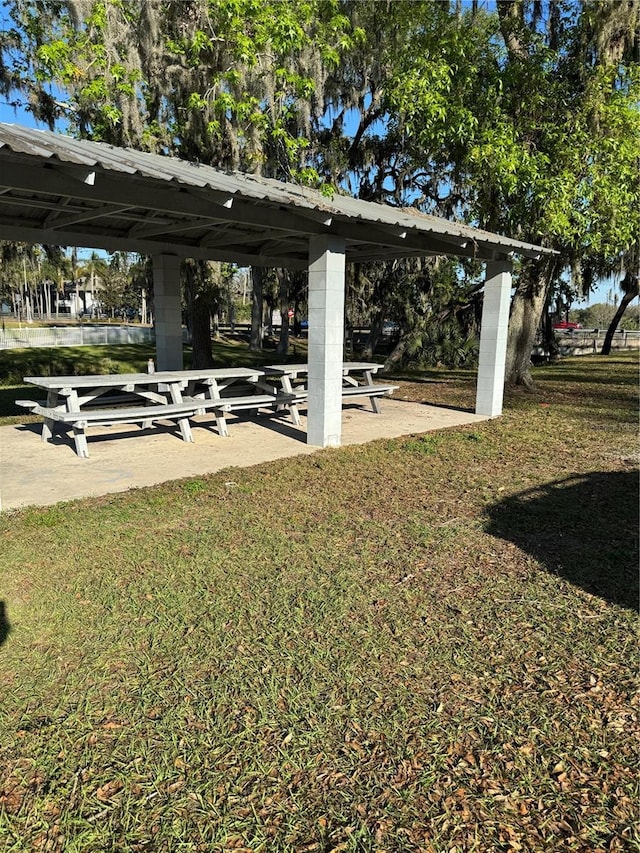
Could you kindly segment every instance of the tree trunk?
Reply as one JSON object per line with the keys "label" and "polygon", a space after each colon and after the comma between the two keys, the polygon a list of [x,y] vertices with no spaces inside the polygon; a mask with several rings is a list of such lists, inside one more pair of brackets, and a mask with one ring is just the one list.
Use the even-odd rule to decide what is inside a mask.
{"label": "tree trunk", "polygon": [[188,324],[191,335],[192,351],[192,368],[208,368],[213,367],[213,360],[211,336],[211,320],[213,296],[208,278],[207,262],[195,261],[188,259],[182,265],[185,283],[185,293],[187,305]]}
{"label": "tree trunk", "polygon": [[541,324],[542,334],[542,346],[548,352],[549,360],[556,360],[560,354],[560,349],[556,335],[553,327],[554,321],[550,310],[551,288],[549,288],[548,296],[549,300],[545,305],[543,310],[544,318]]}
{"label": "tree trunk", "polygon": [[628,285],[623,284],[623,296],[615,314],[607,330],[601,353],[603,355],[610,355],[613,337],[620,322],[628,306],[638,295],[638,289],[631,286],[631,274],[628,272],[624,278],[630,280]]}
{"label": "tree trunk", "polygon": [[408,348],[411,341],[411,333],[403,333],[396,345],[385,361],[383,370],[388,373],[399,364],[404,356]]}
{"label": "tree trunk", "polygon": [[190,325],[192,344],[192,368],[208,368],[213,367],[213,359],[211,343],[210,302],[203,294],[198,294],[192,301],[190,307]]}
{"label": "tree trunk", "polygon": [[274,333],[274,317],[275,303],[273,300],[273,294],[268,294],[264,301],[263,328],[265,330],[268,337],[272,337]]}
{"label": "tree trunk", "polygon": [[505,382],[509,385],[522,385],[531,391],[535,386],[530,372],[532,351],[534,346],[536,333],[546,301],[555,265],[555,261],[545,258],[530,263],[523,273],[512,302],[508,333],[505,375]]}
{"label": "tree trunk", "polygon": [[[363,350],[363,358],[371,360],[374,356],[375,352],[382,336],[383,322],[383,313],[379,311],[372,316],[370,324],[370,329],[366,344]],[[391,358],[392,353],[389,357]]]}
{"label": "tree trunk", "polygon": [[281,318],[281,324],[280,335],[276,351],[278,356],[283,358],[287,355],[289,340],[289,332],[290,326],[288,314],[289,282],[289,275],[287,270],[279,268],[277,272],[279,285],[279,299]]}
{"label": "tree trunk", "polygon": [[252,287],[252,305],[251,320],[250,351],[260,352],[262,350],[263,338],[263,287],[265,271],[263,267],[251,267]]}

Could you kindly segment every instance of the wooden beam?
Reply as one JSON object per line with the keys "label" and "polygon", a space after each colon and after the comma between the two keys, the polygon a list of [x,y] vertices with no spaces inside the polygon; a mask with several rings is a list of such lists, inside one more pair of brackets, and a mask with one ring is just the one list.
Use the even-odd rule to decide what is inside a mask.
{"label": "wooden beam", "polygon": [[[7,205],[29,207],[41,210],[51,210],[59,212],[62,204],[58,201],[48,201],[40,199],[26,198],[17,198],[8,194],[15,190],[8,188],[0,192],[0,204]],[[64,210],[71,210],[80,211],[84,209],[81,205],[66,204]]]}
{"label": "wooden beam", "polygon": [[104,231],[79,231],[65,232],[61,230],[46,229],[39,226],[12,225],[0,220],[0,235],[2,239],[18,242],[39,243],[50,245],[74,246],[105,250],[109,252],[127,251],[150,255],[161,253],[173,253],[182,257],[251,265],[297,269],[307,269],[306,240],[304,258],[297,253],[290,255],[271,255],[258,251],[230,251],[223,246],[206,248],[177,242],[172,242],[165,239],[153,240],[130,239],[119,234],[105,235]]}
{"label": "wooden beam", "polygon": [[118,215],[122,213],[133,209],[131,205],[125,206],[104,206],[97,208],[87,208],[72,214],[63,216],[50,214],[45,220],[44,225],[55,229],[65,228],[71,225],[77,224],[97,219],[103,217],[109,217],[113,215]]}

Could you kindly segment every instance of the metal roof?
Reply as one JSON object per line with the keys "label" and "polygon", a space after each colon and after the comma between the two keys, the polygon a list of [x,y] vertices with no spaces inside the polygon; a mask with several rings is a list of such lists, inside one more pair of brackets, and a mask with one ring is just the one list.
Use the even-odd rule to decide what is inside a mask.
{"label": "metal roof", "polygon": [[345,239],[348,260],[364,261],[423,255],[446,255],[491,260],[516,254],[531,258],[553,251],[405,208],[398,208],[338,195],[329,198],[309,188],[243,173],[228,173],[210,166],[74,138],[62,134],[0,123],[0,239],[147,253],[171,252],[181,256],[256,265],[307,268],[310,236],[333,235]]}

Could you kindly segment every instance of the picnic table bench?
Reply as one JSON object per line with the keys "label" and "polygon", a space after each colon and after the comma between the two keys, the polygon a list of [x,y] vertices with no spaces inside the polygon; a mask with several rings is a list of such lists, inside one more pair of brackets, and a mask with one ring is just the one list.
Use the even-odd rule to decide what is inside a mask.
{"label": "picnic table bench", "polygon": [[[18,405],[43,418],[41,439],[46,442],[52,437],[55,424],[72,427],[77,456],[89,457],[86,434],[89,427],[140,422],[144,428],[160,421],[176,421],[183,441],[194,441],[189,418],[210,412],[215,416],[219,435],[228,436],[226,415],[232,411],[263,408],[276,409],[289,406],[295,409],[296,399],[273,388],[268,394],[260,393],[257,383],[264,371],[252,368],[220,368],[207,370],[167,371],[152,373],[76,376],[25,377],[24,382],[47,390],[47,401],[17,400]],[[243,382],[242,394],[236,394],[231,386]],[[113,400],[123,404],[113,408]]]}
{"label": "picnic table bench", "polygon": [[143,428],[149,428],[157,421],[165,420],[169,421],[176,420],[184,441],[193,441],[189,418],[197,414],[204,414],[210,404],[217,401],[203,400],[196,403],[189,401],[177,404],[169,403],[158,405],[132,407],[123,407],[111,409],[91,408],[80,410],[68,410],[44,406],[29,400],[17,400],[17,404],[29,409],[31,413],[43,416],[49,435],[42,440],[47,440],[53,431],[52,427],[54,422],[69,425],[73,428],[73,432],[77,455],[85,458],[89,456],[86,438],[86,431],[89,426],[110,426],[117,424],[141,423]]}
{"label": "picnic table bench", "polygon": [[[41,438],[45,442],[52,438],[55,427],[61,425],[72,429],[77,456],[88,457],[87,432],[90,427],[140,423],[144,429],[162,421],[175,422],[184,441],[193,442],[190,419],[198,415],[213,413],[220,436],[229,436],[226,415],[237,411],[267,409],[274,411],[287,410],[295,425],[301,425],[298,405],[308,399],[307,379],[308,364],[270,365],[264,368],[226,368],[106,375],[25,377],[23,381],[47,391],[47,400],[17,400],[16,404],[43,418]],[[373,376],[383,365],[365,362],[344,362],[342,370],[343,377],[342,398],[367,397],[374,412],[380,412],[378,398],[392,393],[398,386],[373,382]]]}
{"label": "picnic table bench", "polygon": [[[384,365],[366,362],[344,362],[342,366],[343,383],[342,390],[342,398],[364,397],[368,398],[375,413],[380,413],[378,397],[390,395],[399,386],[390,384],[374,383],[373,377]],[[308,364],[284,364],[282,365],[268,365],[263,368],[266,378],[277,378],[281,382],[283,391],[287,394],[292,395],[300,404],[308,399],[307,379],[308,375]],[[292,417],[295,421],[297,412],[292,412]]]}

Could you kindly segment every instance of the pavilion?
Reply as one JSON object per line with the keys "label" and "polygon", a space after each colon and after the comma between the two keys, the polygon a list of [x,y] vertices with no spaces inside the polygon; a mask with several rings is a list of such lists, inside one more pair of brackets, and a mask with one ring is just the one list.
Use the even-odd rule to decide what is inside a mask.
{"label": "pavilion", "polygon": [[185,258],[233,262],[243,265],[309,269],[308,422],[307,443],[321,447],[341,444],[345,263],[431,255],[467,257],[486,262],[475,413],[491,417],[501,415],[512,278],[512,257],[535,258],[552,250],[418,212],[337,195],[330,198],[305,187],[242,173],[229,173],[205,165],[74,138],[58,133],[0,123],[0,238],[9,241],[94,248],[142,253],[153,257],[157,366],[160,371],[183,368],[179,263]]}

